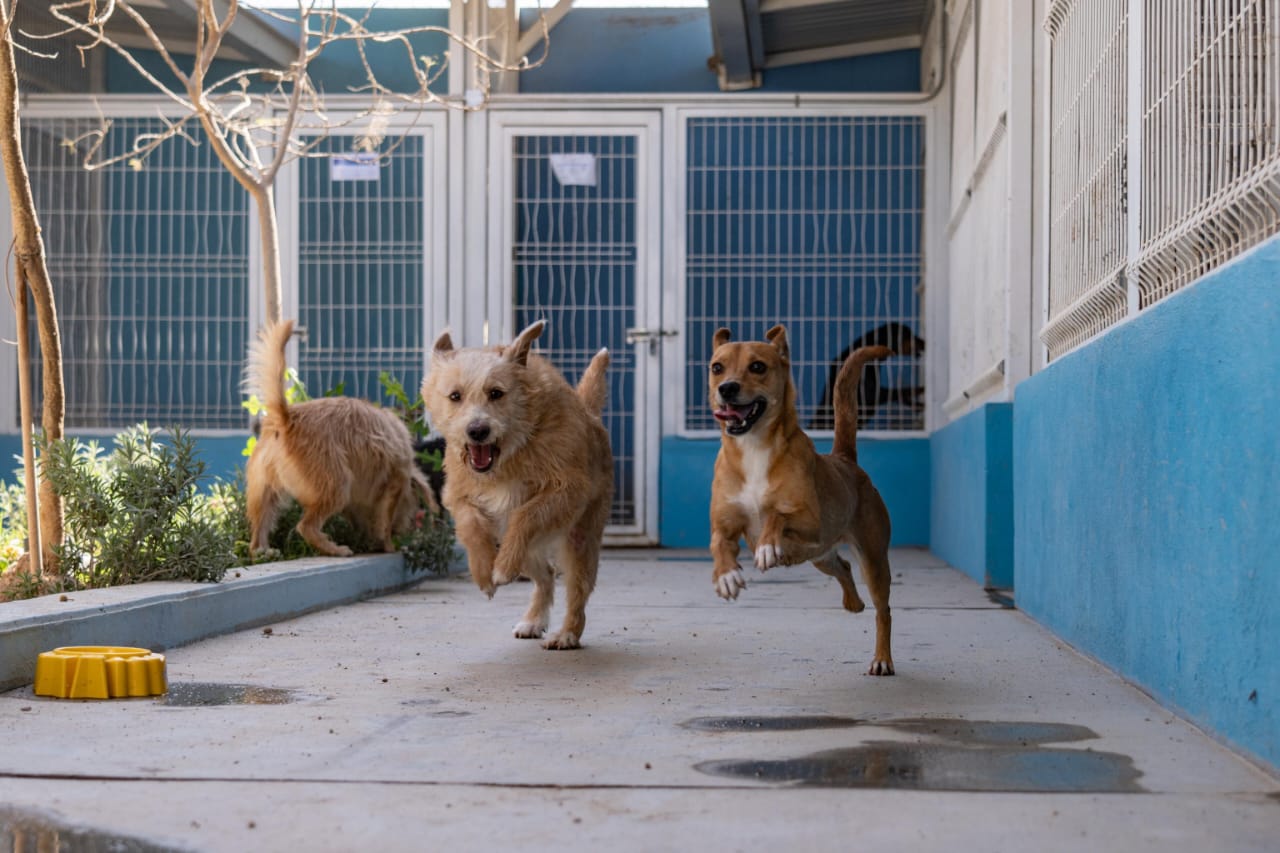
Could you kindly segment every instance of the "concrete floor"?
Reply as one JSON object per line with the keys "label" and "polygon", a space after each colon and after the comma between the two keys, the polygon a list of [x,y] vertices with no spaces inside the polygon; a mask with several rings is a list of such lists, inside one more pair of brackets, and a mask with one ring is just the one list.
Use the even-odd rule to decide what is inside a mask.
{"label": "concrete floor", "polygon": [[874,616],[841,611],[836,583],[808,566],[748,574],[749,587],[734,604],[714,596],[706,554],[653,551],[610,552],[590,604],[583,650],[553,653],[509,633],[527,601],[528,585],[508,586],[490,602],[463,576],[427,581],[406,591],[167,651],[170,697],[92,703],[38,698],[27,687],[0,695],[0,725],[9,735],[0,754],[0,841],[23,851],[57,836],[68,849],[110,849],[279,850],[586,849],[635,850],[1037,850],[1280,850],[1280,781],[1260,771],[986,593],[925,551],[894,552],[894,678],[868,677]]}

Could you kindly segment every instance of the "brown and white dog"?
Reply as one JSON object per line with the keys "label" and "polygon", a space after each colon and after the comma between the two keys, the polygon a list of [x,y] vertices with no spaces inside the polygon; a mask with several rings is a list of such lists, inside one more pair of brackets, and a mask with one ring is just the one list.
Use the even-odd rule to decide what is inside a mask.
{"label": "brown and white dog", "polygon": [[609,515],[613,484],[613,463],[608,434],[600,418],[607,394],[605,371],[610,357],[605,349],[595,355],[575,390],[549,361],[529,350],[546,325],[544,320],[527,327],[509,346],[455,349],[448,331],[437,339],[422,394],[433,425],[446,436],[444,505],[453,516],[458,539],[467,551],[470,573],[480,589],[492,598],[496,588],[526,575],[534,583],[531,605],[513,630],[515,638],[542,639],[548,627],[556,571],[563,575],[566,591],[566,613],[559,631],[545,636],[544,649],[578,649],[585,624],[585,607],[596,581],[603,530]]}
{"label": "brown and white dog", "polygon": [[731,332],[723,327],[714,334],[709,380],[710,402],[721,429],[721,447],[715,464],[711,509],[713,580],[718,595],[732,601],[746,585],[738,563],[739,539],[745,537],[759,570],[811,561],[819,570],[837,579],[842,589],[844,609],[858,613],[865,607],[856,590],[849,563],[837,553],[838,544],[848,543],[856,553],[876,610],[876,644],[869,675],[892,675],[889,560],[890,518],[880,495],[856,461],[857,389],[863,363],[893,354],[887,346],[862,347],[851,354],[840,369],[835,386],[835,439],[831,455],[820,455],[799,425],[786,329],[779,324],[768,331],[767,342],[730,343]]}
{"label": "brown and white dog", "polygon": [[265,327],[250,348],[244,390],[258,395],[266,411],[256,445],[246,467],[247,512],[251,528],[251,551],[257,555],[269,549],[269,538],[283,504],[292,496],[304,509],[297,530],[314,549],[330,556],[351,556],[351,548],[334,542],[321,530],[328,518],[340,512],[369,532],[386,552],[395,551],[392,536],[409,528],[420,497],[434,512],[439,512],[428,483],[415,465],[412,438],[399,416],[363,400],[343,397],[327,397],[289,405],[285,395],[285,347],[294,330],[292,320]]}

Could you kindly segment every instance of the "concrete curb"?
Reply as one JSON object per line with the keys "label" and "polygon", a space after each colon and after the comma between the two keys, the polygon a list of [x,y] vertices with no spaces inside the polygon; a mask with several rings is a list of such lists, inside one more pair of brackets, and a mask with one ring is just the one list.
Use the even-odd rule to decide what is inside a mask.
{"label": "concrete curb", "polygon": [[157,651],[400,590],[436,575],[407,570],[400,554],[383,554],[342,558],[312,558],[230,569],[221,583],[156,582],[43,597],[0,604],[0,692],[32,683],[38,654],[56,647],[75,645],[137,646]]}

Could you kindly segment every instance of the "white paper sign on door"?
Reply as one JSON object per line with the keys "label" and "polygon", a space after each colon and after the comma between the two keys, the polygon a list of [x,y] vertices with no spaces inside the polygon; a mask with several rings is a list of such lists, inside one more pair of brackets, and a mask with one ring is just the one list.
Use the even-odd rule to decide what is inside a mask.
{"label": "white paper sign on door", "polygon": [[331,181],[377,181],[380,177],[379,154],[368,152],[330,155],[330,173]]}
{"label": "white paper sign on door", "polygon": [[590,153],[554,153],[549,155],[554,174],[559,182],[566,186],[583,186],[594,187],[597,183],[597,159],[595,155]]}

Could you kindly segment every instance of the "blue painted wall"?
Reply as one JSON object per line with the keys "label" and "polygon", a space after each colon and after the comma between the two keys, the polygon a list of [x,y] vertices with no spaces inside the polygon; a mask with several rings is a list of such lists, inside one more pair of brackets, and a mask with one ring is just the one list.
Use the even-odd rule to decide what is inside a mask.
{"label": "blue painted wall", "polygon": [[[706,63],[714,52],[709,15],[705,8],[648,8],[626,9],[574,8],[551,32],[550,53],[542,65],[520,75],[520,91],[533,94],[582,93],[706,93],[719,91],[716,76]],[[859,92],[918,91],[920,87],[920,51],[912,49],[773,69],[764,72],[762,87],[754,92]],[[331,45],[310,68],[317,86],[330,93],[342,93],[362,76],[354,43]],[[449,25],[447,9],[374,9],[367,24],[370,30]],[[370,51],[370,61],[381,82],[395,91],[409,91],[415,86],[396,47]],[[122,93],[149,93],[155,90],[126,62],[114,55],[107,56],[107,91]],[[412,36],[416,55],[444,59],[448,40],[436,32]],[[136,55],[151,73],[167,80],[168,72],[156,56],[139,50]],[[213,77],[231,72],[236,64],[215,62]],[[535,18],[533,10],[523,12],[523,27],[528,28]],[[443,76],[434,89],[443,93],[448,83]],[[534,62],[543,55],[540,47],[530,57]]]}
{"label": "blue painted wall", "polygon": [[1013,404],[995,402],[973,411],[930,436],[930,548],[938,555],[988,588],[1010,588],[1014,586],[1013,543],[1012,438]]}
{"label": "blue painted wall", "polygon": [[[523,93],[704,93],[719,91],[716,75],[706,64],[714,52],[709,14],[705,8],[611,9],[575,8],[551,31],[551,50],[543,65],[521,75],[520,88]],[[918,91],[920,87],[919,50],[905,50],[767,70],[760,87],[753,92],[855,92]],[[535,21],[532,12],[524,12],[523,26],[527,28]],[[534,61],[543,54],[540,48],[529,58]]]}
{"label": "blue painted wall", "polygon": [[[331,45],[309,66],[315,86],[328,94],[348,94],[350,86],[360,84],[365,79],[355,43],[336,43]],[[386,31],[403,28],[430,26],[448,27],[448,9],[432,8],[419,10],[403,9],[376,9],[370,14],[367,25],[370,30]],[[369,62],[380,82],[395,91],[411,91],[417,88],[414,79],[406,70],[403,48],[390,46],[368,52]],[[154,94],[155,88],[116,53],[108,52],[105,73],[107,91],[115,93]],[[442,60],[447,52],[448,40],[441,33],[420,33],[409,37],[416,55]],[[167,82],[172,79],[164,64],[154,52],[136,50],[133,55],[150,73]],[[216,80],[240,68],[243,64],[219,60],[213,63],[209,77]],[[290,40],[296,38],[296,31],[268,19],[269,23],[286,34]],[[432,90],[443,93],[447,90],[447,75],[443,75]],[[185,70],[190,69],[190,58],[178,56],[174,60]],[[366,9],[350,10],[358,17],[370,12]],[[284,9],[283,14],[297,14]]]}
{"label": "blue painted wall", "polygon": [[1213,732],[1276,767],[1280,767],[1280,465],[1280,237],[1150,309],[1091,344],[1056,361],[1016,388],[1014,427],[1015,552],[1018,606],[1069,642],[1127,676]]}
{"label": "blue painted wall", "polygon": [[[660,538],[662,546],[707,548],[710,540],[710,497],[714,463],[720,445],[719,438],[689,439],[670,437],[662,441],[660,471]],[[929,533],[929,443],[926,438],[858,440],[859,462],[879,490],[890,512],[894,546],[927,546]],[[830,439],[814,442],[821,453],[831,452]]]}

